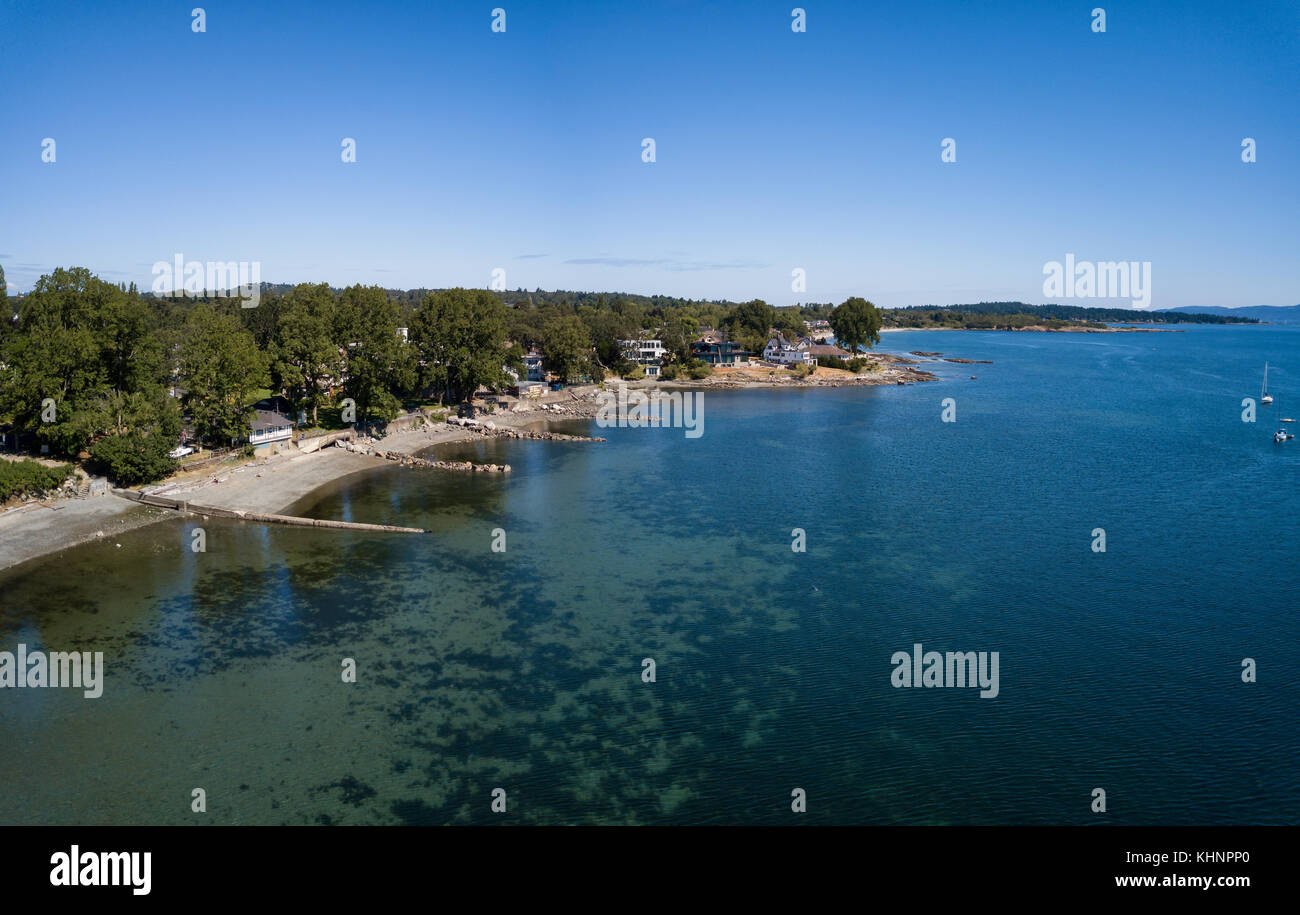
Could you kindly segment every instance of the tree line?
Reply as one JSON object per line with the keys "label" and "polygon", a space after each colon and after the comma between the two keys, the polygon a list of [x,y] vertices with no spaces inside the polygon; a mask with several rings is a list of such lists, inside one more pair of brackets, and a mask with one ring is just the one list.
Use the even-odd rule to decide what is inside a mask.
{"label": "tree line", "polygon": [[690,351],[702,328],[714,328],[753,353],[761,352],[774,328],[792,338],[805,334],[804,316],[829,317],[842,345],[852,348],[873,343],[882,324],[878,310],[860,297],[837,307],[777,308],[759,300],[735,304],[657,297],[593,294],[498,292],[481,289],[421,290],[420,297],[360,284],[337,290],[325,284],[265,285],[257,307],[243,308],[237,299],[212,296],[163,296],[104,281],[84,268],[61,268],[41,277],[27,296],[8,299],[0,270],[0,422],[54,455],[87,461],[125,485],[156,479],[176,469],[171,457],[184,424],[201,441],[221,447],[247,438],[252,404],[269,394],[281,395],[312,424],[338,424],[339,405],[350,400],[357,422],[385,421],[412,405],[461,402],[482,387],[500,390],[511,381],[507,369],[522,376],[526,352],[541,352],[544,368],[565,382],[634,373],[618,341],[657,334],[674,364],[708,373]]}
{"label": "tree line", "polygon": [[[1077,323],[1207,323],[1212,324],[1259,323],[1255,318],[1188,312],[1154,311],[1122,308],[1092,307],[1052,304],[1032,305],[1021,302],[981,302],[981,303],[940,306],[908,306],[884,311],[887,326],[915,327],[926,326],[962,326],[967,316],[985,316],[997,318],[1017,316]],[[1041,320],[1031,323],[1046,323]]]}

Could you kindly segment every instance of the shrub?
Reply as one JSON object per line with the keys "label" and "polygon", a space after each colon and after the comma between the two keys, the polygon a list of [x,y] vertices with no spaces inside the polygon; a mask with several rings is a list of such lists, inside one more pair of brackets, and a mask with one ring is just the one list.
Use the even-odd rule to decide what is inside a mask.
{"label": "shrub", "polygon": [[157,480],[176,470],[178,463],[167,454],[172,440],[139,432],[129,432],[124,434],[110,436],[100,440],[91,449],[92,458],[117,483],[128,486]]}
{"label": "shrub", "polygon": [[55,489],[65,481],[73,472],[73,465],[67,464],[50,467],[30,460],[0,461],[0,501],[6,501],[16,496],[38,494]]}
{"label": "shrub", "polygon": [[846,360],[838,357],[820,355],[816,357],[819,366],[844,370],[859,374],[869,361],[864,357],[854,357]]}
{"label": "shrub", "polygon": [[709,365],[701,360],[696,359],[689,363],[687,370],[691,379],[702,379],[711,376],[713,372],[713,368]]}
{"label": "shrub", "polygon": [[696,380],[709,377],[713,372],[713,368],[701,360],[695,359],[685,363],[675,362],[663,368],[660,376],[661,380],[678,380],[683,378]]}

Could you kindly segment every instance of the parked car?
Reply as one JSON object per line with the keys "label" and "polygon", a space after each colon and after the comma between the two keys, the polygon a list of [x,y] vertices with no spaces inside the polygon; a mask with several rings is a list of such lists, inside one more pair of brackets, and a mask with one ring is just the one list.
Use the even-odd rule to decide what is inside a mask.
{"label": "parked car", "polygon": [[178,447],[169,452],[169,458],[178,459],[190,454],[194,453],[195,449],[193,447],[186,445],[179,445]]}

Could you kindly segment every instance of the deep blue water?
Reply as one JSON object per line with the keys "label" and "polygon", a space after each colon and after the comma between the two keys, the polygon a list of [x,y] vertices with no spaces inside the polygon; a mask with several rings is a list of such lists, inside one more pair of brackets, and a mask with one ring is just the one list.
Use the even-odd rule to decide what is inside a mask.
{"label": "deep blue water", "polygon": [[[1272,444],[1277,418],[1300,417],[1300,328],[1187,326],[1177,333],[1076,334],[916,332],[886,334],[881,349],[932,351],[994,364],[927,363],[941,381],[904,387],[705,393],[703,436],[688,440],[679,429],[607,429],[607,444],[486,442],[441,450],[514,465],[508,478],[389,468],[333,485],[299,508],[313,515],[431,527],[431,537],[369,535],[209,522],[207,554],[188,553],[190,522],[168,522],[122,536],[122,550],[92,544],[1,576],[0,650],[20,641],[108,653],[105,698],[90,703],[57,690],[10,692],[0,706],[0,822],[514,822],[1152,824],[1296,823],[1300,818],[1296,554],[1300,544],[1300,442]],[[982,700],[974,689],[892,688],[890,656],[919,642],[929,651],[998,651],[1000,695]],[[1265,359],[1277,404],[1243,424],[1241,398],[1258,396]],[[190,787],[208,790],[209,813],[189,812]],[[340,658],[357,659],[358,683],[340,683]],[[808,813],[789,812],[794,787],[808,791]],[[506,788],[508,813],[492,814],[490,791]],[[657,682],[641,682],[642,658],[656,660]],[[1089,810],[1096,787],[1107,790],[1107,813]],[[1258,682],[1242,682],[1242,659],[1257,662]],[[490,551],[494,528],[506,531],[506,553]],[[806,531],[807,552],[791,551],[793,528]],[[956,422],[941,422],[944,398],[955,399]],[[1094,528],[1105,529],[1106,552],[1092,550]]]}

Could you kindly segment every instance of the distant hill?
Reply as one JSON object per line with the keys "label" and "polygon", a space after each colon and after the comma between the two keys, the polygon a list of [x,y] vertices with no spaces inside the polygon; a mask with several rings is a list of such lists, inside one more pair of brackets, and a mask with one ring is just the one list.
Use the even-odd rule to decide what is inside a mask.
{"label": "distant hill", "polygon": [[1191,308],[1162,311],[1152,311],[1124,308],[1091,307],[1055,304],[1035,305],[1015,301],[1011,302],[987,302],[941,306],[909,306],[897,309],[888,309],[886,313],[933,312],[947,311],[970,315],[1026,315],[1057,320],[1103,323],[1254,323],[1257,319],[1238,310],[1220,314],[1208,309]]}
{"label": "distant hill", "polygon": [[1300,305],[1292,306],[1250,306],[1234,308],[1217,306],[1199,307],[1186,306],[1165,310],[1170,312],[1191,313],[1205,313],[1229,317],[1250,318],[1276,324],[1300,324]]}

